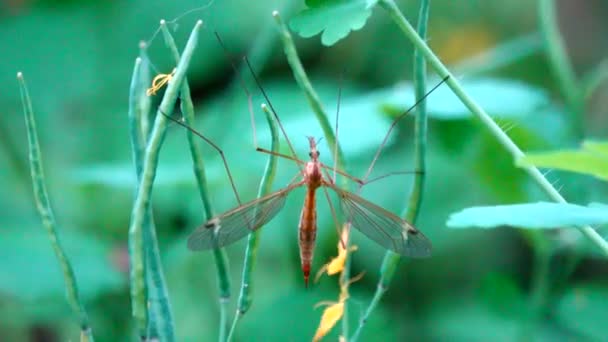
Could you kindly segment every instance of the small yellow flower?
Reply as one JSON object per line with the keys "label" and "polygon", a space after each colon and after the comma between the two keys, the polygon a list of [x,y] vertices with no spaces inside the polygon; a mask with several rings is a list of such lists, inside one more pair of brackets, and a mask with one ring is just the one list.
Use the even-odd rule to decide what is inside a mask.
{"label": "small yellow flower", "polygon": [[340,272],[344,269],[344,267],[348,253],[353,252],[357,250],[357,246],[354,245],[349,247],[348,250],[345,247],[346,243],[348,240],[350,227],[346,224],[342,230],[341,238],[338,244],[338,255],[320,269],[315,278],[316,282],[324,272],[331,276]]}
{"label": "small yellow flower", "polygon": [[361,279],[364,275],[364,273],[360,273],[360,274],[341,285],[339,300],[338,302],[323,302],[316,305],[328,305],[324,311],[321,320],[314,337],[313,338],[313,342],[317,342],[329,332],[342,317],[344,312],[345,303],[349,296],[348,289],[349,285]]}
{"label": "small yellow flower", "polygon": [[[349,285],[363,277],[364,273],[362,273],[353,278],[340,284],[340,293],[338,302],[322,302],[316,305],[328,305],[323,313],[317,330],[313,338],[313,342],[319,341],[323,337],[330,331],[343,316],[346,301],[349,297],[348,289]],[[338,255],[320,269],[317,275],[316,280],[324,273],[332,275],[342,272],[349,253],[354,251],[358,248],[355,246],[346,247],[349,239],[350,226],[347,222],[343,227],[340,240],[338,244]]]}
{"label": "small yellow flower", "polygon": [[341,318],[343,314],[344,310],[344,302],[339,302],[330,305],[324,310],[319,326],[313,338],[314,342],[318,341],[330,331]]}

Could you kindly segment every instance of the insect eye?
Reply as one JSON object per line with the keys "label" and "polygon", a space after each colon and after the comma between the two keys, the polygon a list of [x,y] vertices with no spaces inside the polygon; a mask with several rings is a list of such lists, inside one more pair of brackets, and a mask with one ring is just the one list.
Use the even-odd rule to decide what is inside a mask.
{"label": "insect eye", "polygon": [[309,152],[309,156],[311,159],[313,155],[312,152]]}

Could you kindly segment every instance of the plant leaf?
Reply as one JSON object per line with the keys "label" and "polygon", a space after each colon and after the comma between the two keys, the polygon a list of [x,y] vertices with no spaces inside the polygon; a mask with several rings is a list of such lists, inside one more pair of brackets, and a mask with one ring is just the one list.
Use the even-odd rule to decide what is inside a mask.
{"label": "plant leaf", "polygon": [[[519,81],[506,79],[484,78],[477,78],[462,81],[463,86],[472,97],[478,100],[479,105],[491,115],[498,118],[521,118],[549,105],[550,101],[547,93],[542,89],[528,85]],[[430,118],[445,120],[464,119],[470,118],[471,114],[449,87],[442,85],[427,97],[428,114]],[[407,82],[383,91],[385,95],[379,97],[383,102],[383,108],[389,112],[395,111],[399,113],[415,104],[413,85]],[[438,81],[428,81],[429,87],[433,85]]]}
{"label": "plant leaf", "polygon": [[590,142],[588,141],[583,143],[582,148],[578,150],[561,150],[549,152],[533,153],[529,153],[515,162],[519,166],[532,166],[551,168],[581,173],[591,175],[603,180],[608,180],[608,143],[604,142]]}
{"label": "plant leaf", "polygon": [[587,141],[583,142],[583,148],[589,151],[595,152],[604,156],[608,157],[608,141]]}
{"label": "plant leaf", "polygon": [[608,223],[608,212],[604,204],[592,204],[587,207],[573,204],[563,203],[539,202],[535,203],[531,203],[508,205],[475,207],[467,208],[450,216],[447,222],[447,226],[451,228],[466,228],[470,227],[493,228],[506,225],[517,227],[548,229],[569,226],[599,225]]}
{"label": "plant leaf", "polygon": [[344,38],[352,31],[361,29],[365,24],[371,13],[372,7],[376,4],[377,0],[328,0],[324,1],[318,0],[310,0],[306,2],[308,8],[302,11],[292,18],[290,22],[290,28],[306,39],[323,32],[321,39],[323,45],[330,46]]}
{"label": "plant leaf", "polygon": [[[60,269],[47,236],[42,227],[21,227],[17,228],[3,228],[3,234],[0,240],[0,257],[3,261],[0,265],[0,291],[25,300],[37,300],[43,297],[54,296],[61,296],[64,292],[64,283]],[[74,230],[70,230],[62,228],[59,233],[64,247],[72,263],[81,294],[84,300],[89,300],[107,291],[120,289],[124,284],[124,279],[111,262],[111,252],[109,246],[101,240],[87,236]]]}
{"label": "plant leaf", "polygon": [[591,340],[601,340],[605,338],[605,326],[603,321],[597,317],[606,317],[608,314],[608,308],[605,304],[605,299],[608,294],[605,285],[595,284],[581,284],[570,289],[564,294],[555,311],[556,317],[559,322],[580,334],[587,337]]}

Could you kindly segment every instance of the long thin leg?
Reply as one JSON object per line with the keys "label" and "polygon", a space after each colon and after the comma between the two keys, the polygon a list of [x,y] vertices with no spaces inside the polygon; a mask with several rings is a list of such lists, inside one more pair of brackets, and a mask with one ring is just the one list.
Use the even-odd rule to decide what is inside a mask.
{"label": "long thin leg", "polygon": [[[337,106],[336,111],[335,126],[336,124],[335,133],[335,138],[336,142],[338,142],[339,126],[339,118],[341,98],[343,78],[343,75],[341,75],[339,83],[338,91]],[[336,143],[334,149],[334,154],[333,158],[334,160],[333,181],[335,182],[336,177],[336,173],[338,162],[338,143]]]}
{"label": "long thin leg", "polygon": [[241,87],[247,96],[248,108],[250,114],[250,118],[253,132],[253,136],[254,146],[257,148],[258,145],[253,107],[252,100],[252,96],[246,85],[244,80],[240,74],[234,62],[234,58],[230,53],[223,41],[217,32],[214,32],[215,35],[227,58],[230,62],[232,68],[239,80]]}
{"label": "long thin leg", "polygon": [[[252,67],[247,56],[243,56],[243,59],[255,82],[272,112],[293,156],[293,158],[287,158],[293,160],[298,160],[297,155],[280,119],[274,107],[267,94],[261,85],[260,81]],[[234,60],[217,32],[214,33],[219,43],[225,51],[226,55],[230,62],[233,69],[239,78],[241,86],[247,95],[251,122],[253,133],[254,146],[259,152],[260,150],[257,143],[257,138],[254,114],[253,110],[251,94],[246,86],[244,81],[234,63]],[[302,165],[298,162],[298,166],[302,172],[303,170]]]}
{"label": "long thin leg", "polygon": [[234,180],[226,159],[223,150],[211,140],[191,127],[186,124],[181,120],[176,119],[166,114],[161,111],[162,115],[163,115],[172,121],[189,130],[189,131],[205,141],[208,144],[217,151],[220,156],[222,160],[230,182],[231,186],[236,198],[239,205],[242,204],[240,197],[236,188]]}
{"label": "long thin leg", "polygon": [[409,114],[419,103],[423,101],[442,84],[450,77],[447,76],[444,78],[428,92],[404,112],[397,117],[391,124],[381,144],[375,154],[371,163],[362,179],[365,183],[365,181],[369,176],[372,171],[374,166],[378,159],[380,154],[386,143],[392,131],[396,125],[401,119]]}
{"label": "long thin leg", "polygon": [[323,190],[330,208],[330,210],[332,217],[333,218],[336,230],[338,236],[342,242],[343,247],[346,248],[345,243],[342,241],[341,236],[341,231],[340,226],[336,212],[328,192],[327,187],[323,186]]}

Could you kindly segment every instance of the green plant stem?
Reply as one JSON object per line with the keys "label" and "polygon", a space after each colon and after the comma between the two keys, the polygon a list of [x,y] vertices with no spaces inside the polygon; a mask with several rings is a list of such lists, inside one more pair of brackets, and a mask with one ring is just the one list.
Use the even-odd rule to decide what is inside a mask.
{"label": "green plant stem", "polygon": [[[149,339],[160,339],[164,341],[174,341],[173,321],[168,294],[156,233],[156,229],[152,211],[152,205],[151,200],[145,209],[143,225],[144,243],[147,247],[145,253],[147,299],[149,312],[146,333]],[[148,111],[150,107],[150,100],[146,93],[146,89],[150,84],[149,63],[145,51],[141,51],[141,57],[137,59],[130,90],[129,107],[129,119],[132,149],[138,184],[141,180],[143,165],[143,158],[145,151],[147,135],[146,128],[143,127],[148,119]]]}
{"label": "green plant stem", "polygon": [[545,236],[539,231],[537,241],[534,245],[534,260],[532,272],[531,295],[531,302],[533,306],[533,312],[536,318],[540,317],[545,306],[549,289],[550,265],[552,253],[551,251],[551,247]]}
{"label": "green plant stem", "polygon": [[[342,331],[341,335],[347,342],[349,339],[350,332],[349,323],[349,305],[348,301],[345,301],[344,304],[343,314],[341,320],[341,327]],[[341,287],[344,286],[348,286],[350,278],[350,271],[352,258],[350,257],[350,253],[346,253],[344,265],[342,272],[340,272],[340,277],[339,282]],[[351,240],[350,233],[352,226],[349,221],[349,223],[343,226],[343,229],[348,229],[348,238],[344,242],[347,252],[350,245]]]}
{"label": "green plant stem", "polygon": [[[417,48],[414,54],[414,72],[415,102],[420,101],[416,107],[417,113],[415,124],[415,144],[414,148],[415,164],[415,176],[406,211],[404,213],[404,219],[415,225],[423,197],[423,191],[425,180],[426,166],[427,118],[426,100],[422,100],[426,93],[426,77],[427,71],[425,58]],[[387,250],[380,271],[380,278],[373,298],[360,321],[351,341],[357,341],[361,332],[369,317],[385,293],[401,258],[398,254]],[[417,29],[418,33],[422,40],[426,40],[428,21],[430,6],[430,0],[421,0]]]}
{"label": "green plant stem", "polygon": [[345,172],[344,156],[331,126],[326,112],[303,67],[296,50],[291,34],[282,20],[278,11],[274,11],[273,16],[279,27],[281,39],[283,44],[285,54],[288,62],[292,70],[295,79],[298,85],[304,93],[323,131],[329,147],[331,151],[337,151],[337,155],[338,159],[337,164],[338,168]]}
{"label": "green plant stem", "polygon": [[584,99],[589,99],[599,87],[601,85],[608,80],[608,58],[602,61],[597,65],[587,74],[586,74],[581,83],[582,83],[583,93]]}
{"label": "green plant stem", "polygon": [[570,111],[570,124],[572,131],[581,138],[583,133],[582,117],[584,106],[583,92],[581,90],[567,53],[564,42],[559,31],[556,14],[554,0],[538,0],[538,10],[540,30],[544,42],[544,46],[551,68],[557,79],[561,92],[565,99]]}
{"label": "green plant stem", "polygon": [[[249,309],[252,303],[253,281],[252,275],[256,264],[261,229],[258,229],[249,234],[241,285],[237,308],[228,337],[228,341],[231,341],[234,335],[238,321]],[[258,193],[258,198],[262,197],[270,193],[276,173],[277,157],[273,154],[269,154],[263,177],[261,181]],[[278,153],[279,147],[278,127],[273,115],[264,103],[261,107],[266,115],[267,122],[270,128],[271,136],[271,152]]]}
{"label": "green plant stem", "polygon": [[[142,42],[140,45],[140,51],[141,65],[139,73],[140,82],[143,83],[143,89],[141,89],[142,93],[138,97],[138,101],[137,105],[139,116],[137,125],[140,127],[140,134],[144,143],[141,147],[143,149],[142,154],[145,149],[145,144],[147,143],[147,139],[150,132],[150,121],[151,99],[146,93],[146,89],[151,83],[150,62],[146,48],[147,48],[146,44]],[[143,168],[143,158],[141,161]]]}
{"label": "green plant stem", "polygon": [[[331,151],[335,151],[336,167],[341,170],[347,172],[343,153],[329,122],[328,116],[302,65],[296,50],[291,34],[282,20],[278,11],[274,11],[273,16],[280,30],[280,34],[287,60],[291,68],[297,83],[306,96],[313,111],[324,133],[325,138]],[[348,303],[345,301],[342,322],[342,337],[347,340],[349,332],[348,319]],[[351,262],[348,252],[347,254],[344,268],[340,276],[340,284],[346,284],[350,278],[350,266]],[[347,234],[349,238],[345,241],[345,246],[347,250],[350,243],[350,234]],[[342,176],[342,184],[345,188],[348,184],[346,178]],[[345,229],[350,229],[350,225],[348,225]]]}
{"label": "green plant stem", "polygon": [[203,21],[198,21],[193,29],[171,82],[169,82],[163,98],[159,107],[143,158],[143,166],[141,179],[137,188],[137,193],[131,216],[131,221],[129,229],[129,250],[131,270],[130,274],[131,284],[132,309],[138,332],[144,340],[147,334],[148,313],[146,279],[145,273],[146,269],[145,257],[148,246],[144,244],[144,233],[143,229],[146,209],[150,204],[153,183],[156,173],[160,148],[164,139],[166,128],[166,117],[162,114],[171,112],[176,100],[198,39],[198,33]]}
{"label": "green plant stem", "polygon": [[528,235],[531,239],[534,253],[531,276],[530,293],[530,302],[531,304],[530,317],[525,317],[525,321],[523,325],[522,340],[532,340],[543,316],[547,304],[547,300],[552,282],[550,280],[550,267],[553,253],[551,245],[542,231],[530,231]]}
{"label": "green plant stem", "polygon": [[48,193],[46,187],[35,120],[33,112],[33,108],[27,87],[22,73],[20,71],[17,76],[20,88],[28,139],[29,149],[29,158],[34,196],[38,212],[41,217],[42,223],[48,234],[53,250],[60,265],[63,274],[65,285],[67,301],[73,311],[78,317],[81,332],[81,336],[90,341],[94,341],[92,330],[89,324],[89,320],[79,293],[74,272],[68,257],[61,244],[57,231],[57,224],[51,206]]}
{"label": "green plant stem", "polygon": [[145,95],[145,83],[143,83],[142,70],[142,58],[138,57],[135,61],[130,87],[129,98],[129,109],[128,114],[132,152],[132,156],[134,163],[138,180],[142,172],[143,166],[143,157],[145,150],[146,138],[141,129],[141,121],[142,109],[139,102],[142,90],[142,88]]}
{"label": "green plant stem", "polygon": [[[129,107],[128,114],[132,154],[133,159],[136,172],[136,178],[138,183],[140,182],[143,166],[143,157],[145,150],[146,142],[146,138],[141,128],[141,123],[142,109],[140,99],[142,95],[145,96],[145,89],[150,82],[144,79],[142,62],[142,58],[138,57],[135,61],[129,92]],[[157,322],[152,313],[147,323],[147,335],[149,339],[158,338],[158,333]],[[151,204],[146,208],[143,227],[144,232],[153,229],[151,218]],[[152,286],[149,277],[149,272],[146,272],[146,278],[148,289]],[[144,244],[149,246],[149,234],[146,234]],[[146,255],[146,263],[149,259]],[[136,188],[135,193],[138,193]]]}
{"label": "green plant stem", "polygon": [[[226,338],[226,332],[227,326],[226,322],[227,308],[231,296],[228,260],[225,250],[223,249],[214,249],[213,253],[218,277],[220,320],[218,339],[223,342]],[[214,212],[208,192],[203,156],[197,139],[191,130],[187,130],[186,133],[193,162],[193,169],[197,182],[200,196],[203,203],[206,219],[209,220],[214,216]],[[189,86],[187,81],[185,81],[180,92],[181,108],[185,124],[190,127],[194,127],[194,107],[190,92]],[[179,61],[179,51],[164,21],[161,24],[161,28],[166,44],[169,47],[176,62]]]}
{"label": "green plant stem", "polygon": [[[490,130],[491,134],[495,136],[498,141],[512,156],[516,160],[525,155],[519,148],[485,111],[465,92],[460,83],[449,71],[431,50],[406,19],[392,0],[380,0],[379,3],[389,14],[405,35],[423,55],[429,64],[441,78],[448,77],[446,83],[454,93],[469,110]],[[550,198],[559,203],[567,203],[561,195],[536,167],[530,166],[521,167],[547,194]],[[579,229],[590,241],[600,248],[602,252],[608,256],[608,242],[601,237],[591,226],[585,226]]]}
{"label": "green plant stem", "polygon": [[[415,122],[415,153],[415,174],[413,187],[409,199],[407,210],[404,214],[406,220],[413,224],[416,222],[422,200],[426,169],[427,120],[427,111],[426,100],[419,101],[426,95],[426,77],[427,71],[425,58],[417,48],[414,53],[414,81],[416,102],[420,101],[417,106],[417,114]],[[422,0],[418,20],[417,31],[422,40],[426,40],[428,18],[429,16],[430,0]]]}

